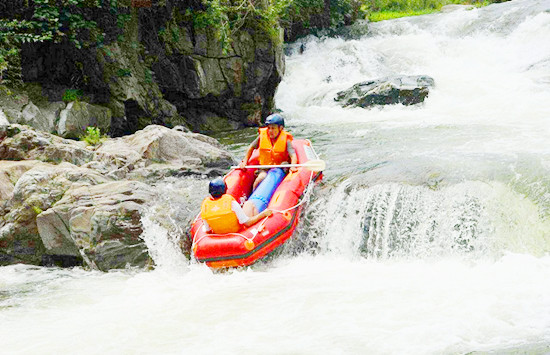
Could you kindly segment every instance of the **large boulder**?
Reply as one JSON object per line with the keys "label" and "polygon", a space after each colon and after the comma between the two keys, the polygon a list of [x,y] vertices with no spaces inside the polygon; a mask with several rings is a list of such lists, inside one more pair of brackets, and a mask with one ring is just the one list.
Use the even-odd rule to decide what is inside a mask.
{"label": "large boulder", "polygon": [[44,132],[34,130],[29,127],[14,124],[7,126],[0,126],[0,160],[38,160],[55,163],[66,162],[77,165],[81,165],[91,161],[94,157],[94,152],[87,148],[85,143],[77,141],[66,139]]}
{"label": "large boulder", "polygon": [[132,135],[108,140],[96,149],[96,159],[111,167],[111,173],[116,174],[119,178],[134,170],[140,170],[139,175],[144,174],[143,169],[148,171],[168,169],[177,175],[176,170],[181,172],[210,174],[213,169],[217,174],[221,174],[231,165],[235,163],[234,158],[213,138],[200,134],[176,130],[157,125],[151,125]]}
{"label": "large boulder", "polygon": [[3,208],[0,212],[0,265],[21,262],[38,265],[42,263],[43,256],[48,254],[39,236],[36,222],[36,216],[47,210],[57,202],[73,184],[84,185],[93,185],[107,182],[111,180],[92,170],[78,167],[69,163],[63,163],[56,165],[41,162],[23,174],[17,181],[13,189],[11,198],[4,203]]}
{"label": "large boulder", "polygon": [[35,160],[23,161],[8,161],[0,160],[0,203],[4,203],[12,198],[13,194],[14,187],[16,183],[23,174],[37,165],[41,163],[41,162]]}
{"label": "large boulder", "polygon": [[38,215],[37,220],[38,231],[48,253],[66,255],[83,256],[86,263],[90,266],[104,271],[115,268],[123,268],[129,266],[145,266],[150,260],[146,246],[141,237],[143,230],[141,222],[142,210],[155,198],[152,188],[145,184],[135,181],[119,181],[99,185],[75,187],[71,188],[55,206]]}
{"label": "large boulder", "polygon": [[344,107],[351,106],[367,108],[376,105],[385,105],[394,104],[413,105],[423,102],[428,95],[430,88],[434,86],[434,79],[428,76],[394,76],[374,80],[370,80],[355,84],[351,88],[337,93],[336,101],[341,103]]}
{"label": "large boulder", "polygon": [[[147,248],[141,237],[143,230],[141,218],[151,202],[155,200],[160,178],[169,176],[223,174],[235,160],[215,139],[196,133],[153,125],[132,135],[108,140],[97,146],[87,146],[82,142],[65,139],[24,126],[13,124],[0,127],[0,196],[2,204],[0,210],[0,265],[18,263],[71,266],[81,262],[100,270],[147,265],[150,261]],[[183,211],[191,203],[198,203],[194,196],[192,200],[185,200],[180,207]]]}
{"label": "large boulder", "polygon": [[110,128],[112,112],[107,108],[80,101],[74,101],[69,103],[65,109],[60,112],[59,121],[57,125],[57,131],[60,136],[67,138],[78,138],[86,134],[86,127],[93,126],[99,128],[101,132],[108,132]]}
{"label": "large boulder", "polygon": [[21,117],[18,123],[31,126],[43,131],[52,131],[53,125],[53,120],[45,116],[42,112],[33,102],[29,102],[23,109],[21,113]]}
{"label": "large boulder", "polygon": [[0,108],[3,112],[3,116],[11,123],[15,123],[19,122],[22,118],[22,112],[25,106],[27,106],[30,102],[28,95],[21,93],[15,93],[10,90],[7,90],[1,87],[0,88]]}
{"label": "large boulder", "polygon": [[0,89],[0,125],[6,125],[10,123],[16,123],[30,126],[38,130],[48,132],[52,132],[56,131],[56,123],[59,119],[60,113],[66,106],[64,102],[47,102],[46,97],[39,97],[41,104],[36,104],[30,100],[25,90],[12,91],[5,89]]}

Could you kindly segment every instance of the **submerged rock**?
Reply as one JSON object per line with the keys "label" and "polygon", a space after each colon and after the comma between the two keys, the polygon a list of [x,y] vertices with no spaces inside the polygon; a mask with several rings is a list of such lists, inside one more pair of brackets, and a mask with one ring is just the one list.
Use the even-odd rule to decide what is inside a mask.
{"label": "submerged rock", "polygon": [[412,105],[420,103],[428,96],[429,88],[434,87],[434,79],[428,76],[395,76],[361,82],[344,91],[337,93],[336,101],[341,103],[343,107],[351,106],[367,108],[376,105],[400,104],[407,105]]}

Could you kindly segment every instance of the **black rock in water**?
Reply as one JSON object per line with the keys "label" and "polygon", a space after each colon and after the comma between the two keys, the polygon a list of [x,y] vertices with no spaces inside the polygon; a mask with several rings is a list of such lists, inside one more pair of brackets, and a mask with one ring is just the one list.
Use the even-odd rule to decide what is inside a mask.
{"label": "black rock in water", "polygon": [[350,88],[338,93],[335,101],[340,102],[344,107],[351,106],[367,108],[376,105],[385,105],[394,104],[413,105],[423,102],[429,92],[429,88],[434,87],[434,79],[428,76],[421,75],[419,76],[401,76],[387,77],[374,80],[370,80],[355,84]]}

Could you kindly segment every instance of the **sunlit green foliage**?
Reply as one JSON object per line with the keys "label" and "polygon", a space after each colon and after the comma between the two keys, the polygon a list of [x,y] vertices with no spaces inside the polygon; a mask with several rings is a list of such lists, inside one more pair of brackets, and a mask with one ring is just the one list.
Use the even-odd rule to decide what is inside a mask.
{"label": "sunlit green foliage", "polygon": [[439,11],[443,6],[451,4],[470,4],[478,7],[487,5],[496,2],[500,2],[503,0],[365,0],[361,7],[368,15],[368,19],[373,22],[408,16],[422,15]]}
{"label": "sunlit green foliage", "polygon": [[97,127],[88,126],[86,129],[86,134],[80,137],[80,140],[85,142],[89,145],[95,146],[103,142],[106,138],[105,136],[101,134],[101,130]]}
{"label": "sunlit green foliage", "polygon": [[398,18],[402,17],[415,16],[427,14],[439,11],[435,9],[425,9],[423,10],[416,10],[394,11],[383,11],[371,12],[368,16],[369,21],[374,22]]}
{"label": "sunlit green foliage", "polygon": [[293,0],[264,0],[260,1],[240,0],[202,0],[205,6],[205,10],[188,9],[185,17],[191,20],[195,28],[206,28],[215,29],[217,38],[226,52],[229,48],[232,40],[232,36],[244,26],[250,28],[256,28],[271,36],[274,41],[278,41],[280,28],[279,21],[282,14]]}

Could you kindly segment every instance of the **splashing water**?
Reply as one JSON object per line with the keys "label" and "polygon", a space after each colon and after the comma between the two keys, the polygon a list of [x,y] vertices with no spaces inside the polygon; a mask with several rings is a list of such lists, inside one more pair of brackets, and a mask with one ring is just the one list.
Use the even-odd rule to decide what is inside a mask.
{"label": "splashing water", "polygon": [[[295,235],[278,251],[253,267],[218,273],[187,259],[178,250],[207,190],[206,180],[183,178],[158,182],[159,199],[143,219],[145,240],[156,265],[154,271],[128,270],[103,273],[78,269],[49,269],[17,265],[0,268],[0,330],[3,353],[27,354],[75,351],[83,354],[110,353],[165,353],[366,354],[482,354],[549,353],[550,341],[550,104],[550,0],[516,0],[479,9],[366,24],[368,35],[353,39],[308,37],[288,46],[287,70],[276,96],[277,105],[284,111],[293,136],[310,138],[327,167],[324,182],[315,189]],[[343,109],[334,100],[336,93],[362,81],[390,75],[430,75],[436,84],[422,105]],[[235,133],[240,141],[229,146],[240,157],[252,134]],[[303,55],[294,50],[304,43]]]}

